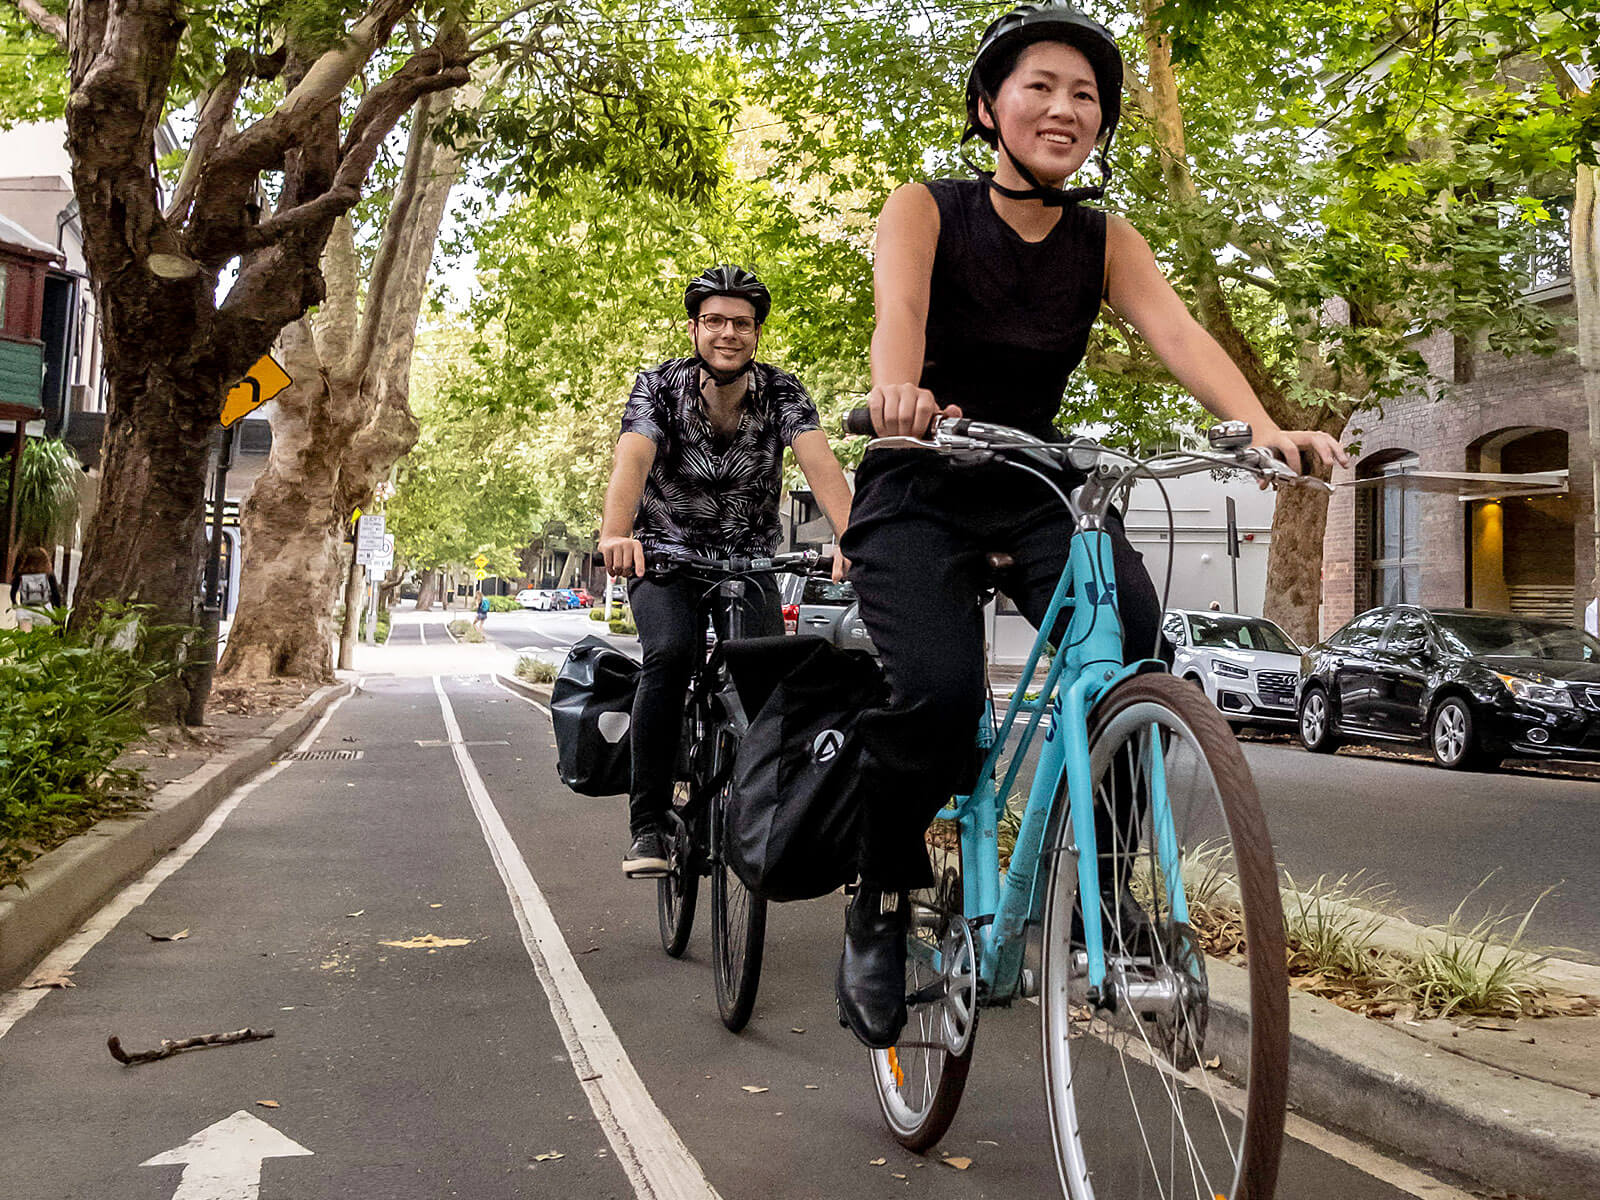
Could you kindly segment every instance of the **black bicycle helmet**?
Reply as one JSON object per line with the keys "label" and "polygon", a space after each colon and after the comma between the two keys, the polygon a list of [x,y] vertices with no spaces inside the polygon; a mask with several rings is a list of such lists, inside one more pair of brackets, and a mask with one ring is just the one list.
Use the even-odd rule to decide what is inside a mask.
{"label": "black bicycle helmet", "polygon": [[684,295],[685,308],[691,318],[697,317],[702,303],[712,296],[726,296],[743,299],[751,303],[754,308],[756,322],[763,325],[771,309],[771,297],[768,290],[755,274],[740,267],[725,264],[709,268],[691,281],[686,288]]}
{"label": "black bicycle helmet", "polygon": [[1101,175],[1109,179],[1110,172],[1106,156],[1120,118],[1123,83],[1123,60],[1115,39],[1108,29],[1068,3],[1051,1],[1022,5],[992,22],[984,32],[970,72],[966,90],[967,124],[962,141],[977,137],[1006,153],[1031,188],[1021,191],[995,184],[991,173],[978,171],[996,190],[1017,199],[1042,199],[1052,205],[1101,196],[1104,188],[1081,188],[1068,191],[1043,185],[1004,147],[997,129],[984,125],[979,118],[980,99],[993,111],[995,95],[1026,46],[1043,41],[1060,41],[1084,53],[1096,77],[1102,115],[1098,136]]}

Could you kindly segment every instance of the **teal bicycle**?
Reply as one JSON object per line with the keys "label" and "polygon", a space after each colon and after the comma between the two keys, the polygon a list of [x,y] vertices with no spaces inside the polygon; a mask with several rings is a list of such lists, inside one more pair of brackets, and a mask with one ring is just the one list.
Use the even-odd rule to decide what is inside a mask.
{"label": "teal bicycle", "polygon": [[[1015,692],[999,722],[991,699],[977,735],[986,756],[974,792],[954,798],[928,831],[936,886],[913,896],[907,975],[908,1023],[896,1047],[871,1052],[872,1077],[884,1118],[898,1142],[921,1153],[942,1138],[960,1104],[982,1010],[1028,998],[1040,1005],[1045,1092],[1061,1186],[1071,1200],[1140,1197],[1258,1200],[1273,1195],[1283,1134],[1288,1050],[1288,1003],[1282,913],[1272,848],[1249,768],[1226,722],[1198,688],[1178,680],[1155,658],[1126,665],[1105,513],[1138,476],[1158,480],[1225,467],[1281,482],[1303,478],[1251,442],[1249,426],[1230,422],[1212,430],[1210,451],[1138,460],[1084,438],[1052,445],[1010,428],[958,419],[939,421],[926,438],[881,438],[872,445],[928,451],[967,461],[1002,461],[1046,480],[1073,517],[1078,533]],[[1024,807],[1007,804],[1036,750]],[[1064,464],[1087,477],[1068,496],[1057,485]],[[1051,654],[1045,634],[1067,612],[1062,644]],[[847,433],[870,432],[870,417],[860,409],[847,420]],[[1002,863],[1001,829],[1013,840]]]}

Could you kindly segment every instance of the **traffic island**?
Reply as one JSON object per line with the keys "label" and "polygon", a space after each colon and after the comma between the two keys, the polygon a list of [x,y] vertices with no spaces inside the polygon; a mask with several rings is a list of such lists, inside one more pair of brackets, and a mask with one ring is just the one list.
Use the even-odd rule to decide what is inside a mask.
{"label": "traffic island", "polygon": [[190,836],[225,797],[292,747],[335,701],[351,692],[354,684],[342,681],[322,688],[254,734],[215,754],[186,776],[165,784],[150,797],[148,810],[102,821],[33,861],[22,873],[22,885],[0,889],[0,990],[18,985],[37,962],[76,929],[113,894]]}

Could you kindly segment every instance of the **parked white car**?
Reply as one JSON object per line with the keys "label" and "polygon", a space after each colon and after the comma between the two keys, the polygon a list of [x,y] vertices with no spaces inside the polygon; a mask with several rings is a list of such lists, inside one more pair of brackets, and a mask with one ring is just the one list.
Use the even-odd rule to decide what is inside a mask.
{"label": "parked white car", "polygon": [[1301,670],[1301,650],[1284,631],[1266,618],[1213,611],[1167,610],[1162,629],[1175,648],[1174,675],[1197,684],[1228,719],[1236,724],[1295,725],[1295,698]]}
{"label": "parked white car", "polygon": [[516,594],[515,600],[522,608],[535,611],[548,611],[554,608],[554,593],[547,589],[524,589]]}

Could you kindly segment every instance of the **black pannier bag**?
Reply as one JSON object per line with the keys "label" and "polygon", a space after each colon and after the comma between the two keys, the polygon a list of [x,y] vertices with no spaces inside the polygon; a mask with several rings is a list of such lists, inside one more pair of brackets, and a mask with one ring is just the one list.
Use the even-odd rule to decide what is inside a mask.
{"label": "black pannier bag", "polygon": [[771,637],[727,643],[721,649],[746,712],[754,714],[735,757],[723,849],[732,870],[754,894],[770,901],[802,900],[824,895],[856,878],[862,793],[859,778],[860,757],[855,729],[860,712],[881,702],[887,690],[878,663],[866,654],[842,651],[815,637]]}
{"label": "black pannier bag", "polygon": [[595,797],[629,792],[631,779],[631,711],[640,673],[639,663],[592,634],[572,647],[553,685],[551,715],[558,753],[558,772],[563,783],[578,793]]}

